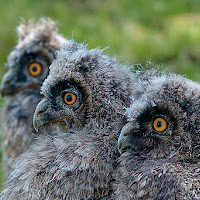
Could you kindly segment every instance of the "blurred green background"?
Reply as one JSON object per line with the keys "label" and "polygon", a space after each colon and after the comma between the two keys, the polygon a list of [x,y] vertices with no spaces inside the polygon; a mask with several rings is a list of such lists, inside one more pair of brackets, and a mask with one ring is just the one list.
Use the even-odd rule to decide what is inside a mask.
{"label": "blurred green background", "polygon": [[[144,64],[150,60],[155,64],[160,64],[162,69],[172,72],[183,74],[196,81],[200,81],[200,0],[98,0],[10,0],[0,0],[0,80],[6,69],[4,66],[7,56],[17,42],[16,28],[19,24],[22,18],[26,20],[31,18],[38,19],[43,16],[49,17],[58,22],[60,33],[67,37],[74,38],[77,42],[81,42],[85,41],[91,48],[99,46],[103,48],[110,46],[105,52],[110,55],[117,55],[122,62],[127,62],[137,65]],[[0,176],[0,185],[3,181],[3,175],[1,171]],[[0,99],[1,104],[3,99]]]}

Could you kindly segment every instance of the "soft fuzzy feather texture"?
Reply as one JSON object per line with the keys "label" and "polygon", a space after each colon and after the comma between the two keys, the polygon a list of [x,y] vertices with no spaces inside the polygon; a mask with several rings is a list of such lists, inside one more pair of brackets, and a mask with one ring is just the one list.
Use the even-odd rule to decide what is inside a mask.
{"label": "soft fuzzy feather texture", "polygon": [[[37,135],[33,128],[32,119],[35,108],[37,104],[41,99],[40,90],[43,80],[48,76],[48,68],[54,57],[54,51],[58,49],[63,43],[69,43],[63,36],[59,34],[55,23],[49,19],[41,18],[38,22],[34,23],[31,19],[28,23],[23,23],[17,28],[18,32],[18,42],[17,44],[8,57],[7,66],[8,66],[8,70],[4,76],[2,82],[1,90],[2,94],[5,98],[5,102],[2,113],[3,143],[3,163],[6,176],[12,166],[13,160],[25,150]],[[31,76],[28,71],[29,62],[41,62],[43,65],[42,73],[40,76],[36,77]]]}
{"label": "soft fuzzy feather texture", "polygon": [[[120,147],[125,146],[125,142],[129,144],[128,148],[120,149],[123,152],[118,161],[118,166],[115,172],[116,181],[114,187],[113,199],[179,199],[200,199],[200,176],[199,172],[200,164],[199,150],[200,138],[200,85],[180,75],[160,73],[153,69],[148,71],[138,72],[138,78],[134,85],[133,98],[133,102],[127,110],[128,119],[132,124],[132,128],[128,126],[122,130],[119,141]],[[153,127],[155,117],[163,117],[168,123],[167,129],[163,132],[157,132]],[[123,135],[123,145],[121,143]]]}
{"label": "soft fuzzy feather texture", "polygon": [[[132,73],[123,65],[119,64],[118,60],[103,54],[103,50],[97,49],[93,49],[89,50],[85,44],[79,44],[75,43],[63,46],[57,53],[56,58],[50,67],[50,74],[43,84],[41,93],[45,96],[36,109],[37,114],[35,120],[39,114],[40,121],[48,116],[49,119],[54,118],[54,123],[47,123],[45,120],[45,127],[52,131],[51,126],[59,126],[65,122],[66,128],[65,133],[50,134],[51,136],[45,136],[38,137],[37,142],[17,160],[13,171],[6,182],[5,188],[1,195],[1,199],[31,199],[108,199],[112,191],[110,187],[113,180],[112,172],[116,166],[116,158],[118,157],[117,146],[117,140],[119,132],[126,121],[124,114],[124,108],[130,105],[131,101],[130,95],[133,87],[134,77]],[[82,99],[81,103],[78,107],[68,106],[64,104],[61,93],[62,84],[69,84],[78,88],[82,95]],[[45,106],[41,105],[45,102]]]}

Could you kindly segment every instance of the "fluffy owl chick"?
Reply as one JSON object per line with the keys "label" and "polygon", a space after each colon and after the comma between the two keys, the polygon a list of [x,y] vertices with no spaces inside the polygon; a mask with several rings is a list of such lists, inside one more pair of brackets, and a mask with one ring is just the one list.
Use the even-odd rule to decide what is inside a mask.
{"label": "fluffy owl chick", "polygon": [[14,170],[11,174],[6,184],[6,188],[2,193],[2,199],[103,199],[107,199],[110,194],[110,185],[113,179],[112,174],[118,154],[117,147],[117,141],[121,129],[125,124],[124,107],[130,105],[131,99],[129,98],[132,88],[132,84],[134,80],[133,75],[126,67],[119,64],[115,58],[111,58],[103,54],[102,50],[96,49],[89,50],[86,45],[74,43],[71,45],[63,46],[58,52],[55,59],[50,67],[50,74],[44,82],[42,88],[43,99],[37,106],[34,116],[34,127],[40,132],[45,129],[50,131],[63,130],[61,132],[51,136],[39,137],[37,142],[24,154],[16,162]]}
{"label": "fluffy owl chick", "polygon": [[43,80],[47,77],[50,65],[54,57],[54,51],[58,49],[62,44],[68,42],[59,33],[58,35],[56,24],[49,19],[42,18],[36,23],[30,21],[26,24],[22,24],[17,28],[18,32],[18,43],[8,57],[7,66],[8,64],[8,69],[3,78],[1,85],[1,94],[5,99],[5,103],[2,114],[3,125],[2,123],[3,131],[3,162],[6,173],[7,173],[12,165],[14,159],[26,149],[33,140],[36,132],[33,130],[32,119],[35,108],[37,104],[41,99],[40,90]]}
{"label": "fluffy owl chick", "polygon": [[116,182],[114,186],[114,191],[113,199],[200,199],[200,172],[199,174],[200,164],[199,148],[200,140],[200,85],[179,75],[172,74],[168,75],[156,73],[152,70],[144,73],[139,73],[139,77],[134,87],[133,103],[127,110],[127,114],[129,121],[122,129],[118,142],[119,151],[122,153],[119,159],[117,170],[115,173],[116,177]]}

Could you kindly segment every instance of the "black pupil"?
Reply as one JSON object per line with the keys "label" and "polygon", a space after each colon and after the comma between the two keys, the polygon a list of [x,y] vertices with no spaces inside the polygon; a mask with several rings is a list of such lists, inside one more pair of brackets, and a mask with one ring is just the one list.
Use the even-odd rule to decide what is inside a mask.
{"label": "black pupil", "polygon": [[36,72],[37,71],[37,67],[35,66],[33,66],[32,69],[33,72]]}
{"label": "black pupil", "polygon": [[157,127],[161,127],[162,126],[162,122],[160,121],[157,122]]}
{"label": "black pupil", "polygon": [[68,102],[72,101],[72,95],[67,95],[66,99]]}

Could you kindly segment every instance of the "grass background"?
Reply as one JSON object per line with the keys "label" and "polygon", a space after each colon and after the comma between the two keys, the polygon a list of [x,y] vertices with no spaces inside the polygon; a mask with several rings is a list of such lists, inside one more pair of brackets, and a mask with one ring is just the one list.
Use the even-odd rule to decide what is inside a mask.
{"label": "grass background", "polygon": [[[17,42],[16,28],[19,24],[22,18],[26,20],[31,18],[38,19],[43,16],[49,17],[58,22],[60,33],[69,38],[73,37],[77,42],[81,42],[85,41],[91,48],[99,46],[103,48],[110,46],[105,52],[110,55],[117,55],[122,62],[128,62],[135,65],[140,64],[145,65],[146,62],[150,60],[155,64],[160,64],[162,69],[172,72],[183,74],[195,81],[200,81],[200,0],[98,0],[19,0],[0,0],[0,81],[6,70],[4,66],[7,56]],[[4,172],[0,171],[0,185],[2,185]],[[0,97],[0,103],[4,102]]]}

